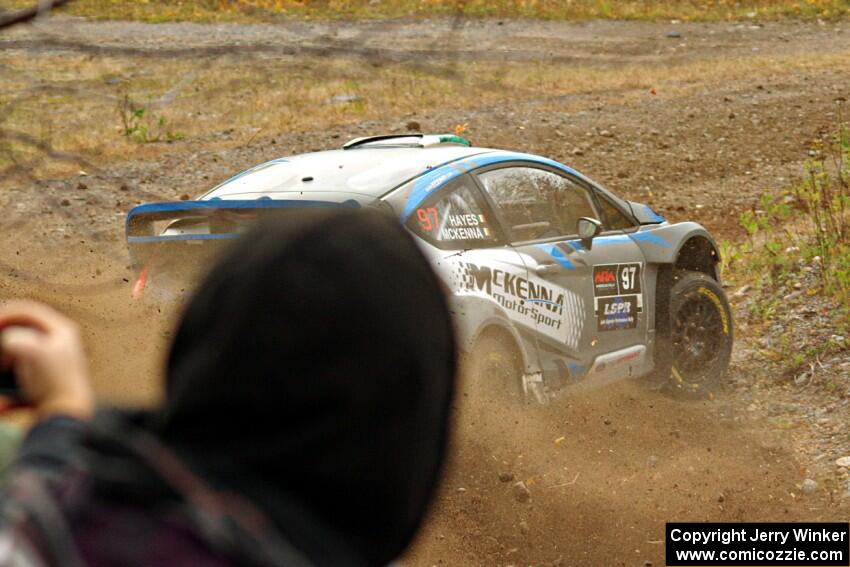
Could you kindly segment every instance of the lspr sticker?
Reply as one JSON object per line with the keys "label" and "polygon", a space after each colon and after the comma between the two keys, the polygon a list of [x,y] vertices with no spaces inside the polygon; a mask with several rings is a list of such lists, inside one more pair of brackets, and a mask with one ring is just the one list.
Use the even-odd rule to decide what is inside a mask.
{"label": "lspr sticker", "polygon": [[629,296],[620,296],[597,298],[596,302],[598,329],[600,331],[607,331],[631,329],[637,327],[637,315],[641,311],[640,300],[640,296],[634,295]]}

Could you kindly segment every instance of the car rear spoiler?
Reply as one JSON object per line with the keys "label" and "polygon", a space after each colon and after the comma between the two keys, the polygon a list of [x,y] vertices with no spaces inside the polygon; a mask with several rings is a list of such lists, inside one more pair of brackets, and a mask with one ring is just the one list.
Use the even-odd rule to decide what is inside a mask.
{"label": "car rear spoiler", "polygon": [[228,200],[215,199],[203,201],[162,202],[139,205],[130,210],[126,217],[125,230],[132,268],[144,287],[150,269],[160,273],[166,270],[175,270],[191,263],[205,263],[208,254],[213,254],[220,245],[239,236],[251,222],[270,215],[283,215],[287,211],[312,208],[356,208],[360,206],[356,201],[335,202],[302,200],[275,200],[274,199]]}
{"label": "car rear spoiler", "polygon": [[227,213],[255,213],[257,217],[277,210],[299,208],[355,208],[359,206],[355,201],[348,201],[341,203],[321,201],[261,199],[245,200],[226,200],[214,199],[205,201],[187,201],[150,203],[137,206],[129,211],[126,218],[125,229],[128,244],[141,244],[180,240],[200,240],[232,238],[239,234],[232,232],[211,232],[207,234],[175,235],[165,235],[155,234],[154,224],[158,221],[175,221],[185,219],[197,219],[206,218],[210,220],[226,217]]}

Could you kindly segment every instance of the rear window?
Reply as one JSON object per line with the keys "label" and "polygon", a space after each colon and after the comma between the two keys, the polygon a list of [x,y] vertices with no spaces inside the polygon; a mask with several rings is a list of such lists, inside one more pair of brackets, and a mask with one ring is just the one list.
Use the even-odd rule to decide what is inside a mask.
{"label": "rear window", "polygon": [[428,242],[442,249],[457,249],[480,248],[492,246],[499,242],[496,226],[483,198],[470,180],[464,176],[414,210],[407,222],[408,229]]}

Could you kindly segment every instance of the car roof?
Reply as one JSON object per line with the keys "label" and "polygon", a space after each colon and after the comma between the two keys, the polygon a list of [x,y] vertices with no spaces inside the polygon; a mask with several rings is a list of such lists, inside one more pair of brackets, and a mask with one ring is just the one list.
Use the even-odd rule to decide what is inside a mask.
{"label": "car roof", "polygon": [[387,144],[360,145],[348,149],[332,150],[303,154],[272,160],[254,167],[229,179],[203,195],[201,199],[222,198],[231,199],[250,194],[253,198],[265,194],[330,192],[355,194],[367,197],[378,198],[407,181],[451,162],[472,156],[495,152],[491,149],[469,147],[461,144],[448,143],[428,147],[398,146]]}

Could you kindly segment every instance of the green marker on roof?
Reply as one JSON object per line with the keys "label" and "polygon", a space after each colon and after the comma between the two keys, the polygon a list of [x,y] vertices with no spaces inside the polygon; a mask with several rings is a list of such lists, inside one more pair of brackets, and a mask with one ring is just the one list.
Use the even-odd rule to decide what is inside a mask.
{"label": "green marker on roof", "polygon": [[471,143],[466,139],[462,137],[457,135],[448,134],[438,135],[440,143],[454,143],[466,146],[471,147]]}

